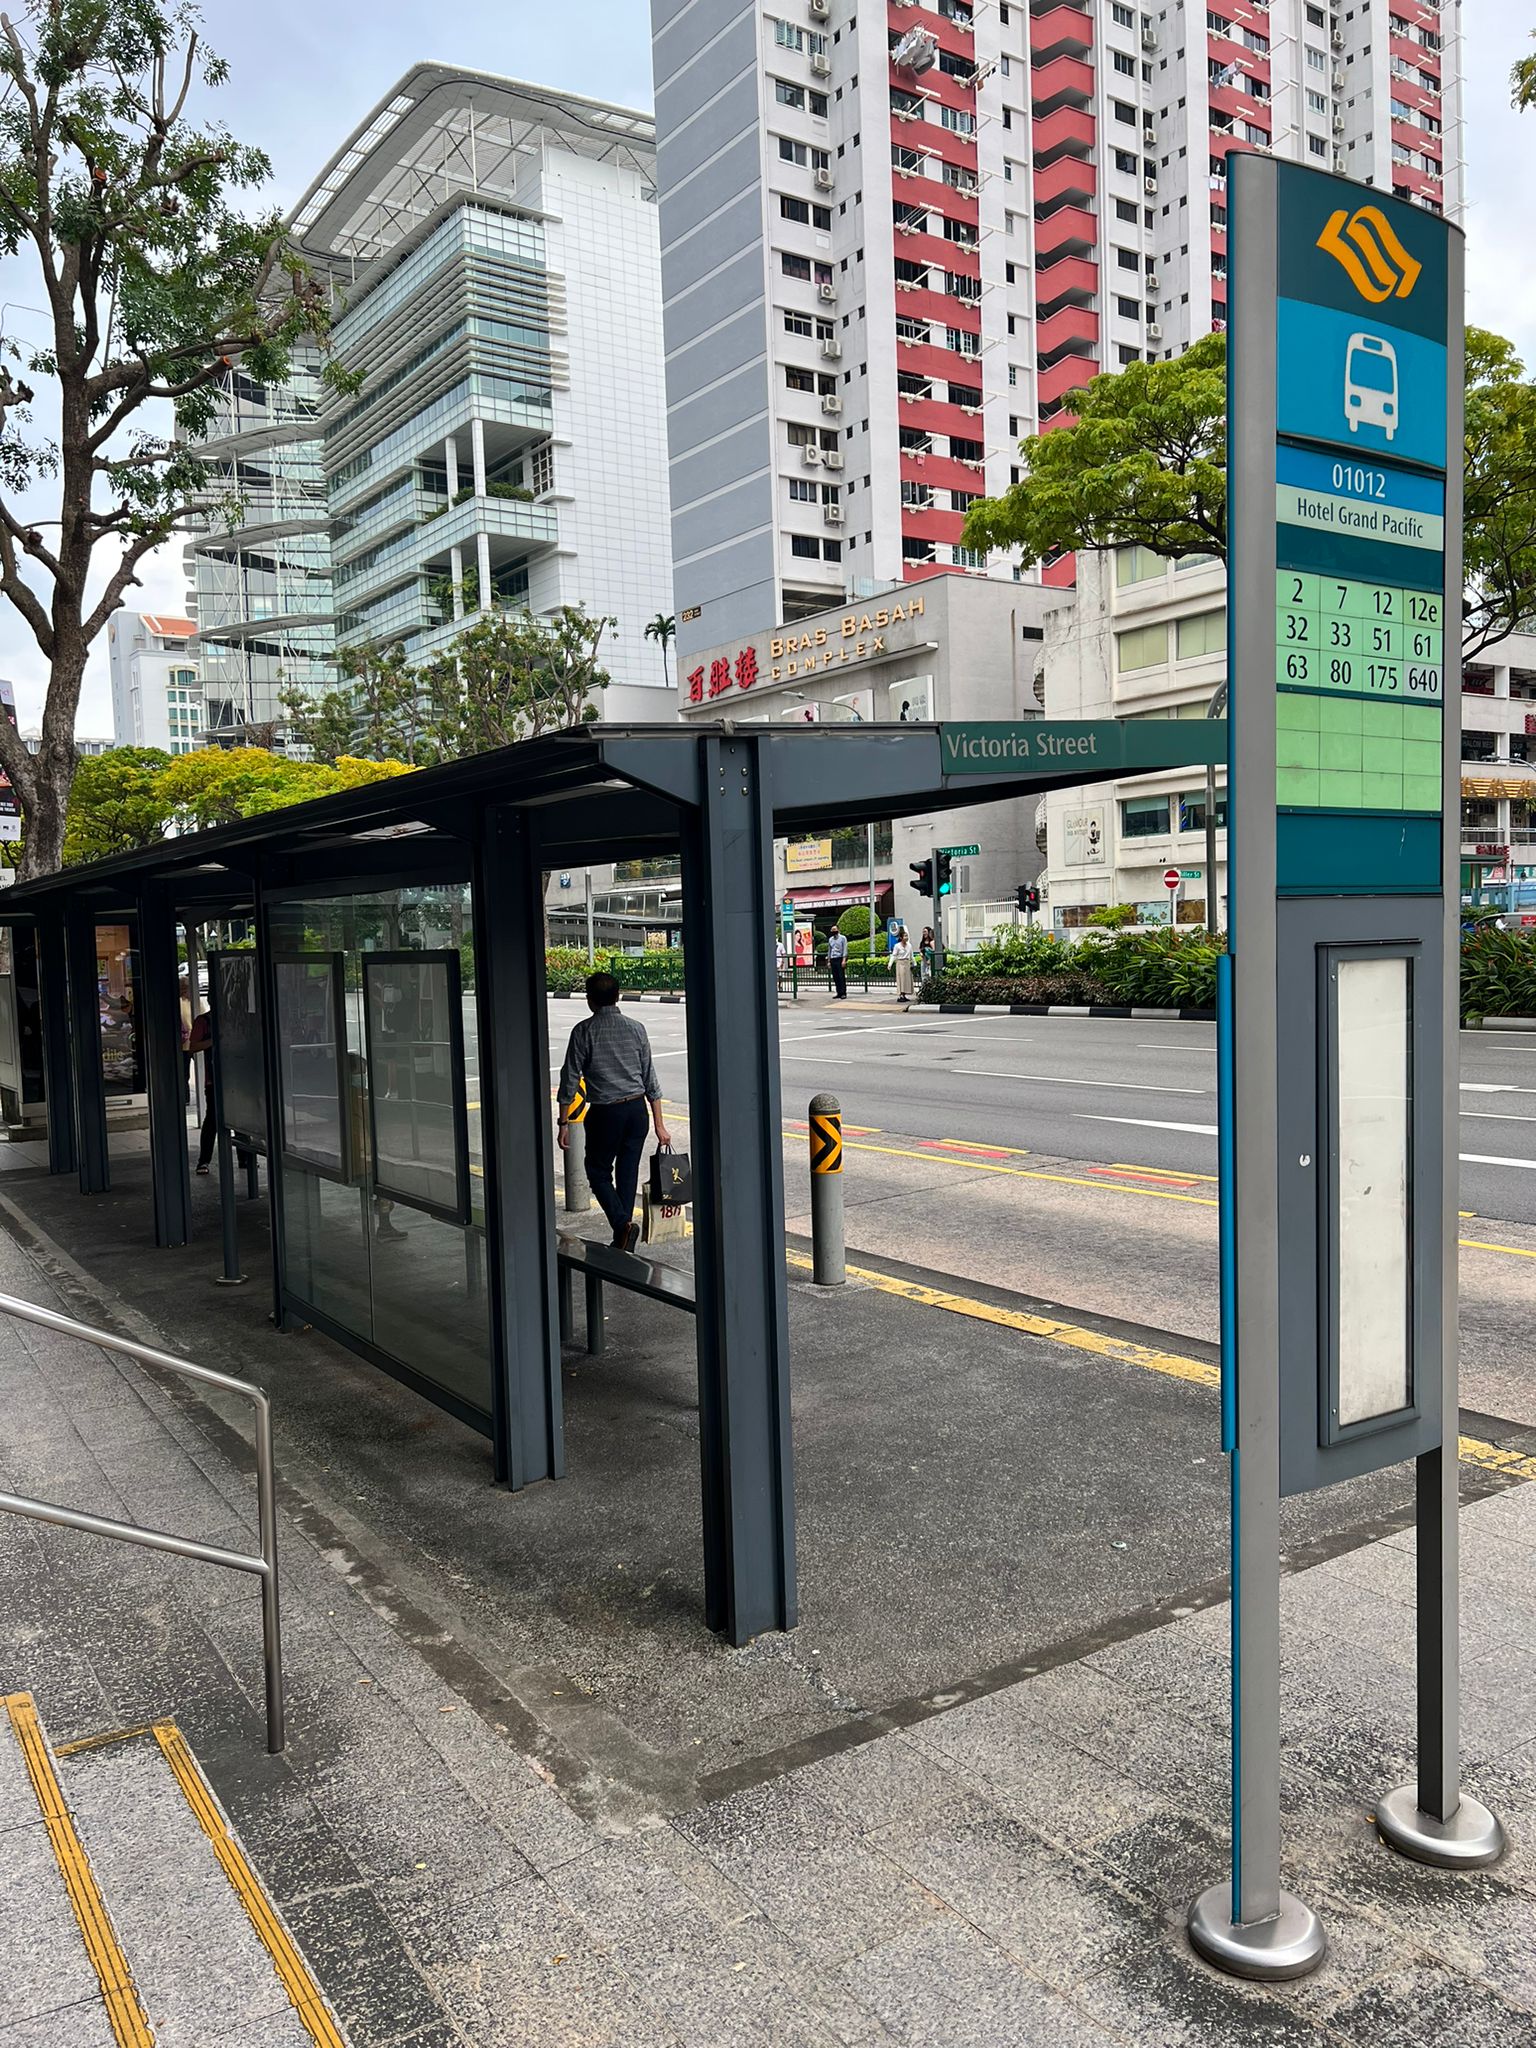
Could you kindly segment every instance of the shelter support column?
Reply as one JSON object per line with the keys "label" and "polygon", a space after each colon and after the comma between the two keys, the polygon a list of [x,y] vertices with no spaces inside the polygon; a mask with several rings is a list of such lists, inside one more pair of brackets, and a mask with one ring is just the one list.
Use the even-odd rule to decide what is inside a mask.
{"label": "shelter support column", "polygon": [[36,935],[50,1174],[74,1173],[77,1161],[73,1069],[71,1057],[66,928],[61,912],[39,916]]}
{"label": "shelter support column", "polygon": [[695,1172],[694,1218],[706,1617],[710,1626],[738,1645],[767,1630],[790,1628],[796,1620],[795,1548],[777,1002],[773,921],[773,817],[766,748],[756,736],[700,739],[700,805],[683,813],[683,879],[691,1143]]}
{"label": "shelter support column", "polygon": [[473,879],[476,982],[492,1347],[492,1420],[496,1479],[514,1488],[564,1474],[563,1418],[557,1297],[543,913],[538,847],[526,813],[494,806],[485,812]]}
{"label": "shelter support column", "polygon": [[156,1245],[164,1248],[185,1245],[191,1238],[190,1189],[187,1124],[187,1068],[182,1046],[175,908],[171,898],[162,888],[146,887],[139,897],[140,1027],[149,1098],[149,1141]]}
{"label": "shelter support column", "polygon": [[81,1193],[105,1192],[110,1186],[105,1095],[102,1067],[96,923],[94,913],[87,908],[66,911],[65,921],[77,1138],[76,1161]]}

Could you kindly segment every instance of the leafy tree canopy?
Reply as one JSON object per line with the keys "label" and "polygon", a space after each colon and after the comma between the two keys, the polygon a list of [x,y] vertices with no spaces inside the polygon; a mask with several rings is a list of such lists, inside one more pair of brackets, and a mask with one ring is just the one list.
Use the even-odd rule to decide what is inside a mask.
{"label": "leafy tree canopy", "polygon": [[443,653],[420,667],[411,666],[399,645],[346,650],[341,657],[343,684],[316,702],[299,692],[285,696],[295,740],[322,761],[335,760],[343,752],[425,766],[474,754],[596,719],[596,696],[611,679],[600,658],[603,635],[615,621],[567,605],[549,620],[520,609],[483,609]]}
{"label": "leafy tree canopy", "polygon": [[[277,211],[244,213],[239,202],[271,175],[267,157],[200,113],[201,92],[223,85],[228,70],[201,42],[197,10],[179,0],[29,0],[0,19],[0,253],[17,263],[17,292],[43,315],[39,339],[0,344],[0,593],[27,625],[50,675],[37,755],[0,721],[0,761],[17,790],[26,826],[24,874],[43,874],[58,866],[76,757],[72,733],[89,649],[134,584],[142,557],[168,539],[208,487],[195,442],[218,417],[222,390],[236,369],[263,383],[285,378],[296,342],[327,344],[332,310],[327,292],[291,243]],[[356,382],[328,359],[324,375],[336,389]],[[38,490],[53,498],[48,518],[32,517]]]}
{"label": "leafy tree canopy", "polygon": [[343,757],[333,764],[301,762],[257,748],[223,749],[210,747],[175,758],[155,749],[124,748],[82,761],[76,779],[65,849],[66,863],[74,864],[153,845],[169,833],[205,829],[408,772],[405,764]]}
{"label": "leafy tree canopy", "polygon": [[[1517,61],[1512,70],[1511,79],[1513,104],[1518,111],[1536,107],[1536,55],[1530,55]],[[1531,34],[1536,41],[1536,30]]]}
{"label": "leafy tree canopy", "polygon": [[[1166,558],[1201,551],[1226,559],[1226,336],[1207,336],[1173,362],[1130,365],[1120,373],[1101,375],[1071,397],[1078,423],[1021,443],[1027,473],[1021,483],[970,508],[963,534],[965,546],[988,550],[1017,548],[1027,563],[1064,553],[1137,543]],[[1536,612],[1536,393],[1511,342],[1476,327],[1467,329],[1464,562],[1467,588],[1462,651],[1469,656],[1508,634]]]}

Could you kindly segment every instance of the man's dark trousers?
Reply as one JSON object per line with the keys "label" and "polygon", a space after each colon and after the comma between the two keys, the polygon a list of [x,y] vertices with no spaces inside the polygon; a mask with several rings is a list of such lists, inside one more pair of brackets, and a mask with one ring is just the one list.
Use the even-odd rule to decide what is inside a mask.
{"label": "man's dark trousers", "polygon": [[836,959],[829,962],[834,985],[835,994],[838,999],[847,999],[846,967],[843,959]]}
{"label": "man's dark trousers", "polygon": [[584,1121],[586,1173],[590,1185],[617,1238],[625,1232],[633,1218],[639,1175],[649,1121],[648,1105],[642,1096],[631,1101],[607,1105],[592,1104]]}

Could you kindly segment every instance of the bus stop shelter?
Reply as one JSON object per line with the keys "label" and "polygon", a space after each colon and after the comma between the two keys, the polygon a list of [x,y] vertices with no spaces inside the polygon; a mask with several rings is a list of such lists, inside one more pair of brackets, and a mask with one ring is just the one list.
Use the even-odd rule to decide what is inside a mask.
{"label": "bus stop shelter", "polygon": [[[706,1622],[735,1644],[796,1621],[795,1530],[774,917],[774,839],[1034,794],[1111,775],[1225,759],[1225,722],[1147,721],[1125,726],[775,727],[726,719],[705,726],[583,727],[156,845],[11,889],[0,904],[0,921],[29,928],[36,943],[52,1173],[75,1173],[86,1196],[109,1186],[96,927],[129,922],[137,938],[137,1018],[147,1081],[154,1243],[185,1245],[192,1232],[178,930],[246,919],[255,944],[242,958],[239,1007],[219,1025],[256,1063],[244,1127],[269,1158],[274,1323],[312,1325],[490,1436],[496,1480],[514,1489],[563,1476],[564,1454],[545,969],[544,878],[551,870],[680,853],[683,888]],[[430,1107],[450,1136],[424,1163],[395,1141],[413,1063],[401,1015],[435,1018],[425,1063],[441,1082]],[[464,1089],[465,1017],[478,1041],[478,1093]],[[398,1267],[375,1252],[411,1239]]]}

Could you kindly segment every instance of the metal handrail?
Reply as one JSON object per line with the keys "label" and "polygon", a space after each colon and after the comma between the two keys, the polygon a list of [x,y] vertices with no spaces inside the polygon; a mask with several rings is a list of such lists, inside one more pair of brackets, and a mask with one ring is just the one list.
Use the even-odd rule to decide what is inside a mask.
{"label": "metal handrail", "polygon": [[251,1400],[256,1412],[255,1449],[260,1555],[250,1555],[155,1529],[121,1522],[31,1498],[0,1492],[0,1511],[254,1574],[261,1579],[263,1651],[268,1752],[276,1754],[284,1748],[284,1698],[281,1655],[274,1463],[270,1402],[264,1392],[241,1380],[95,1328],[16,1297],[0,1293],[0,1312]]}

